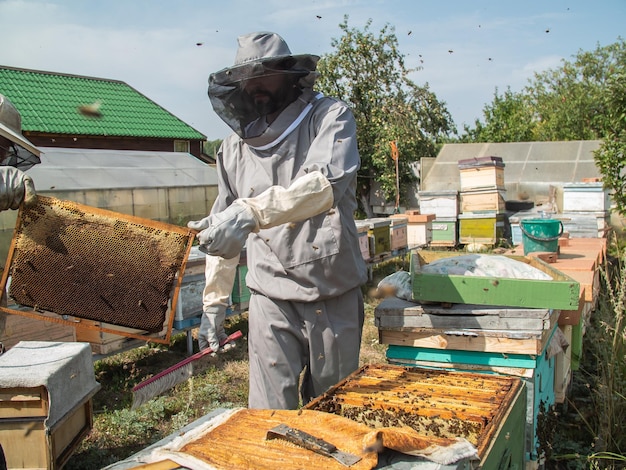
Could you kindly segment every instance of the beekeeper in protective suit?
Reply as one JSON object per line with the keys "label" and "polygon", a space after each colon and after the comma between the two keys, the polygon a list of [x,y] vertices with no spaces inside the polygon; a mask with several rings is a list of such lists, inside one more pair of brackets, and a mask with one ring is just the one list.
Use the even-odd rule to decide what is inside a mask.
{"label": "beekeeper in protective suit", "polygon": [[[0,211],[11,209],[18,209],[21,203],[30,204],[36,202],[36,194],[33,180],[23,171],[40,162],[40,151],[22,135],[21,115],[15,107],[4,95],[0,94]],[[0,311],[0,332],[4,332],[5,314]],[[6,306],[7,299],[4,291],[0,295],[0,305]],[[0,342],[0,354],[5,350]]]}
{"label": "beekeeper in protective suit", "polygon": [[21,120],[21,115],[15,107],[4,95],[0,94],[0,211],[11,209],[18,209],[22,202],[29,204],[37,200],[33,180],[24,172],[35,164],[40,162],[40,151],[22,135]]}
{"label": "beekeeper in protective suit", "polygon": [[[367,270],[360,251],[353,215],[357,207],[356,180],[360,159],[357,148],[355,120],[349,108],[343,103],[312,90],[318,56],[293,55],[284,40],[275,33],[257,32],[239,37],[235,64],[209,76],[209,96],[214,110],[235,132],[224,140],[217,156],[219,194],[209,216],[187,226],[200,231],[197,236],[201,249],[207,253],[203,324],[200,329],[201,337],[206,324],[218,325],[223,321],[240,254],[245,244],[248,269],[246,283],[252,294],[249,306],[249,349],[250,373],[249,404],[250,408],[294,409],[325,391],[357,368],[364,315],[361,287],[367,281]],[[303,383],[299,391],[299,377],[304,370]]]}

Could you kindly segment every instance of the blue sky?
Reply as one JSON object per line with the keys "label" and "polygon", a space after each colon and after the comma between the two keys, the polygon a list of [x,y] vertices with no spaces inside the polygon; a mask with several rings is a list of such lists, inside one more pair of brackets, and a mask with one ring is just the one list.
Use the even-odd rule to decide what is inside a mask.
{"label": "blue sky", "polygon": [[285,38],[293,53],[312,53],[320,55],[332,52],[331,39],[341,37],[339,25],[347,14],[349,26],[360,29],[372,18],[371,31],[377,34],[385,24],[393,26],[408,67],[422,67],[410,77],[418,84],[428,83],[439,99],[445,101],[459,130],[481,117],[484,105],[491,102],[495,89],[519,91],[536,72],[559,66],[562,59],[570,60],[580,50],[592,51],[599,44],[604,46],[626,36],[626,0],[531,0],[521,1],[499,0],[318,0],[297,2],[280,0],[86,0],[0,0],[1,37],[0,42],[0,65],[98,77],[124,81],[212,139],[222,139],[231,131],[213,112],[206,94],[208,74],[234,63],[237,35],[260,30],[276,31]]}

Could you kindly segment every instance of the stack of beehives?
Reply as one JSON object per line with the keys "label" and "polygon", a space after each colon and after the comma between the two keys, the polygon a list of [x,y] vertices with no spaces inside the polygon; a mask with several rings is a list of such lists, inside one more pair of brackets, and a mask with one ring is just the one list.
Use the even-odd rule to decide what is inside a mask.
{"label": "stack of beehives", "polygon": [[528,461],[537,462],[545,442],[540,442],[538,427],[549,407],[555,403],[555,366],[558,354],[564,354],[558,347],[562,338],[558,325],[559,311],[578,308],[580,292],[578,283],[549,265],[536,259],[516,257],[515,261],[522,261],[549,274],[552,280],[535,280],[500,277],[430,274],[423,272],[423,266],[442,258],[458,256],[463,253],[419,251],[412,254],[412,296],[420,302],[389,298],[380,303],[375,311],[376,324],[379,329],[380,342],[388,345],[387,356],[390,363],[446,370],[469,371],[520,377],[525,383],[529,396],[526,419],[526,453]]}
{"label": "stack of beehives", "polygon": [[461,244],[479,243],[493,245],[505,236],[505,205],[504,164],[501,157],[490,156],[486,157],[459,160],[458,164],[460,175],[460,190],[459,239]]}
{"label": "stack of beehives", "polygon": [[459,211],[458,190],[446,190],[444,191],[418,191],[420,213],[426,215],[433,214],[432,228],[430,245],[438,247],[454,247],[458,245],[458,217]]}

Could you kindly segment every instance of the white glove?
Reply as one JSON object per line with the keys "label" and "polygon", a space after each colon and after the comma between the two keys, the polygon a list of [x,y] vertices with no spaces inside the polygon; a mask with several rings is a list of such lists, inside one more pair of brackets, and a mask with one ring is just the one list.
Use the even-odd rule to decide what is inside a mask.
{"label": "white glove", "polygon": [[204,253],[229,259],[239,256],[244,246],[250,232],[258,230],[256,220],[251,210],[246,206],[235,201],[234,203],[223,211],[209,216],[199,221],[192,221],[187,224],[189,228],[201,231],[195,236],[199,242],[199,249]]}
{"label": "white glove", "polygon": [[272,186],[257,197],[236,199],[231,206],[219,213],[211,215],[199,221],[192,221],[187,224],[189,228],[202,231],[196,235],[200,244],[199,249],[207,254],[221,256],[228,259],[237,256],[243,248],[250,232],[273,227],[290,222],[299,222],[330,209],[333,204],[332,186],[326,177],[319,171],[314,171],[295,180],[290,187]]}
{"label": "white glove", "polygon": [[23,201],[26,205],[31,205],[35,203],[37,198],[34,185],[32,178],[22,171],[16,168],[9,166],[0,167],[0,212],[9,209],[17,210]]}

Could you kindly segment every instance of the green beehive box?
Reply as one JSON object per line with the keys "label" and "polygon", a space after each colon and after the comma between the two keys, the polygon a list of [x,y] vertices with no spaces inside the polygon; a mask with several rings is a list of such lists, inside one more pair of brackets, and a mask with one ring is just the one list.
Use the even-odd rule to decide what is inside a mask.
{"label": "green beehive box", "polygon": [[237,268],[237,272],[233,286],[233,290],[231,295],[232,303],[237,304],[249,301],[250,297],[250,292],[246,284],[245,279],[248,269],[247,265],[240,264]]}
{"label": "green beehive box", "polygon": [[550,275],[553,280],[541,280],[437,274],[423,273],[420,267],[441,258],[464,255],[462,252],[424,251],[413,250],[411,254],[411,274],[413,299],[419,301],[429,301],[483,305],[495,305],[515,307],[544,308],[567,310],[578,309],[580,284],[575,280],[535,257],[506,256],[530,265]]}
{"label": "green beehive box", "polygon": [[452,218],[438,218],[432,221],[431,230],[432,228],[432,235],[430,245],[433,246],[444,246],[453,247],[458,244],[458,222],[456,217]]}

